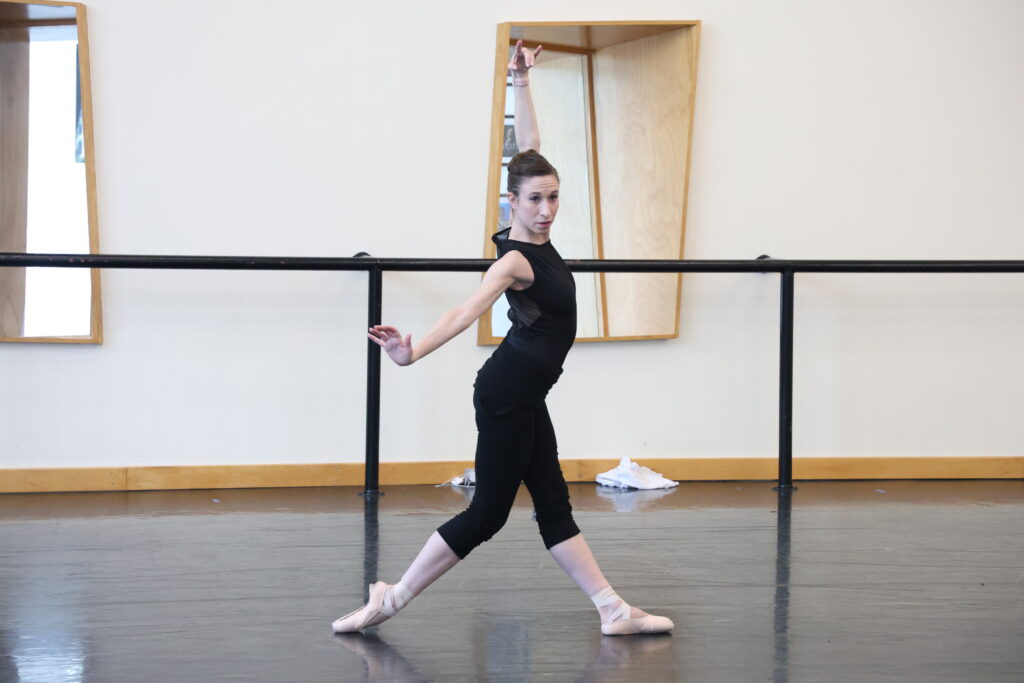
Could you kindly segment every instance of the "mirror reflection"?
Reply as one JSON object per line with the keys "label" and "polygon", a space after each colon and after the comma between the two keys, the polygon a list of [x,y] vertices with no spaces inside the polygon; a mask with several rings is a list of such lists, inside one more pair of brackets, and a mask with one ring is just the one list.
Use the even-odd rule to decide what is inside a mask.
{"label": "mirror reflection", "polygon": [[[0,1],[0,171],[0,252],[88,253],[97,251],[90,151],[90,126],[86,48],[79,32],[79,7],[68,5]],[[4,268],[0,270],[0,338],[7,341],[99,341],[98,274],[86,269],[42,268]]]}
{"label": "mirror reflection", "polygon": [[[511,212],[505,195],[508,160],[520,150],[516,138],[516,98],[524,88],[515,86],[506,66],[519,39],[531,50],[543,45],[527,78],[543,154],[560,172],[560,208],[552,229],[552,241],[564,259],[683,259],[687,185],[695,87],[699,22],[684,22],[625,22],[506,24],[499,25],[491,157],[491,170],[484,257],[496,255],[489,236],[508,225]],[[681,278],[680,274],[577,273],[578,341],[652,339],[678,337]],[[498,344],[510,328],[507,303],[503,297],[481,319],[477,337],[480,344]]]}

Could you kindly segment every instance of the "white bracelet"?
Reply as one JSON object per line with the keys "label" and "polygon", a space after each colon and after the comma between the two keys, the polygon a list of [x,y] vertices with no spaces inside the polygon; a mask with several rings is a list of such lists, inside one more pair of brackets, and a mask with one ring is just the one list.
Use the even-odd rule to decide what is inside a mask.
{"label": "white bracelet", "polygon": [[523,77],[521,78],[517,77],[513,77],[513,86],[520,87],[529,86],[529,77]]}

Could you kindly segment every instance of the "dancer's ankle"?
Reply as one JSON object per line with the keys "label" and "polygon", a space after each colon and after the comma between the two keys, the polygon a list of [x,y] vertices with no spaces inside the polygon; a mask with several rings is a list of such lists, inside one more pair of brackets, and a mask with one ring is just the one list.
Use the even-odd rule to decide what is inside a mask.
{"label": "dancer's ankle", "polygon": [[623,619],[636,619],[647,615],[647,613],[626,603],[614,590],[609,584],[589,597],[597,608],[602,622],[604,624]]}
{"label": "dancer's ankle", "polygon": [[602,623],[607,623],[619,617],[620,607],[624,601],[619,597],[610,585],[607,585],[597,592],[589,596],[595,606],[598,610]]}
{"label": "dancer's ankle", "polygon": [[405,607],[415,596],[400,580],[395,584],[389,585],[386,591],[385,602],[395,613]]}

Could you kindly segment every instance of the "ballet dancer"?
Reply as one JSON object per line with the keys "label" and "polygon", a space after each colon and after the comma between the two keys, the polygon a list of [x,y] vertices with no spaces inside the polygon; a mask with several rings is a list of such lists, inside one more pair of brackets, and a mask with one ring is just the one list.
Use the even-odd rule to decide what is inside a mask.
{"label": "ballet dancer", "polygon": [[525,483],[534,503],[540,536],[555,560],[592,601],[599,613],[603,635],[669,632],[674,626],[669,618],[649,614],[626,603],[608,583],[573,518],[568,489],[558,459],[555,435],[544,399],[562,372],[562,363],[574,341],[576,332],[575,280],[551,242],[551,228],[559,206],[559,178],[556,169],[538,152],[540,141],[529,85],[529,71],[542,48],[526,49],[519,40],[509,64],[515,96],[515,133],[521,152],[509,162],[507,193],[512,212],[510,225],[492,236],[499,258],[487,269],[479,287],[462,305],[444,314],[416,346],[394,326],[375,325],[367,333],[399,367],[413,364],[468,328],[504,293],[511,307],[512,328],[477,374],[473,397],[478,438],[475,456],[476,490],[469,507],[436,529],[397,584],[377,582],[369,586],[369,603],[332,623],[336,633],[359,631],[391,618],[425,588],[501,529],[508,517],[520,483]]}

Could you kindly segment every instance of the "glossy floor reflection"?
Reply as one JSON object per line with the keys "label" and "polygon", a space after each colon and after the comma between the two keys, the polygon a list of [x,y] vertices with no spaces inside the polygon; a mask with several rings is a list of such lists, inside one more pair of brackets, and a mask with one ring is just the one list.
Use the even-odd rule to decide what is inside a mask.
{"label": "glossy floor reflection", "polygon": [[670,636],[602,637],[595,609],[545,552],[523,489],[506,527],[391,620],[360,635],[332,635],[330,621],[363,603],[367,583],[378,578],[395,582],[431,531],[465,506],[469,491],[428,486],[386,486],[386,496],[367,501],[350,488],[18,495],[0,495],[0,681],[306,681],[345,680],[769,681],[1024,681],[1024,481],[868,482],[801,482],[798,490],[781,498],[768,483],[685,483],[668,492],[615,492],[593,484],[570,484],[577,520],[610,581],[629,603],[673,618],[677,630]]}

